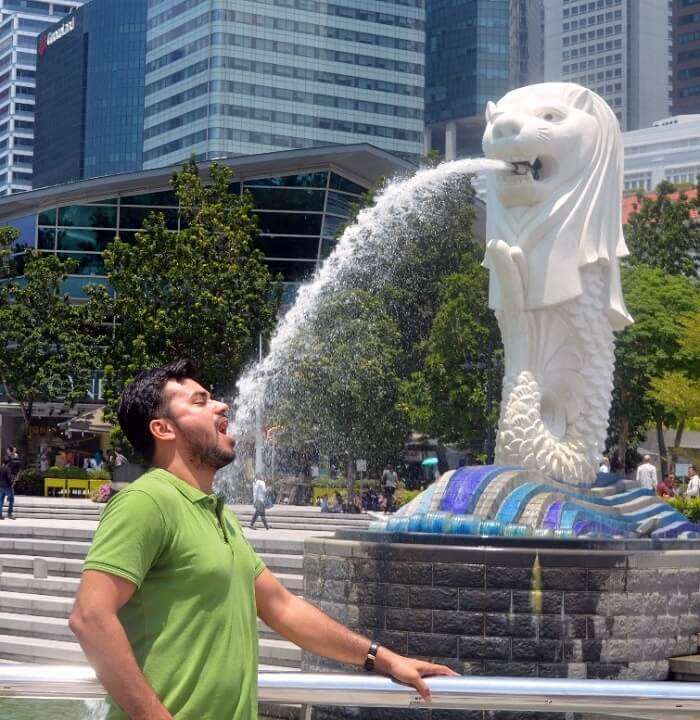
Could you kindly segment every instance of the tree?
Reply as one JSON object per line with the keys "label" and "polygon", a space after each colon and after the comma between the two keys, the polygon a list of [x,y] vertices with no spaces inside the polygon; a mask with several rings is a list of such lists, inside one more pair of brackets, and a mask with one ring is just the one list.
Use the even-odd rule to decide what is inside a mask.
{"label": "tree", "polygon": [[446,278],[439,295],[440,303],[429,334],[421,349],[425,358],[423,367],[417,371],[402,385],[401,404],[415,429],[440,438],[447,442],[481,447],[485,435],[489,438],[497,421],[502,374],[497,359],[500,353],[500,337],[495,317],[488,305],[488,272],[469,254],[464,256],[461,271]]}
{"label": "tree", "polygon": [[700,267],[700,226],[694,216],[698,209],[699,201],[697,197],[691,199],[682,191],[676,200],[669,197],[678,190],[672,183],[664,181],[656,188],[656,197],[647,197],[638,192],[635,212],[631,214],[625,227],[625,236],[630,252],[627,264],[636,265],[641,264],[660,269],[667,273],[695,277]]}
{"label": "tree", "polygon": [[258,229],[252,212],[252,199],[247,193],[240,197],[230,192],[231,170],[215,163],[210,167],[211,184],[205,185],[199,177],[196,164],[190,160],[171,180],[180,203],[181,230],[175,233],[167,229],[163,215],[155,212],[148,216],[133,245],[116,238],[105,252],[105,263],[115,295],[113,305],[115,328],[105,369],[105,398],[113,411],[123,387],[141,369],[160,365],[179,357],[190,357],[200,367],[203,382],[217,394],[227,392],[257,343],[259,335],[268,332],[274,320],[277,306],[275,285],[261,253],[253,244]]}
{"label": "tree", "polygon": [[675,449],[681,446],[683,433],[687,424],[700,416],[700,313],[695,313],[679,319],[683,334],[679,342],[679,351],[676,358],[676,364],[684,369],[667,372],[660,377],[653,377],[650,382],[650,397],[662,407],[670,418],[670,424],[675,426],[674,450],[672,450],[672,461],[676,462]]}
{"label": "tree", "polygon": [[397,408],[399,379],[400,336],[396,324],[377,298],[362,290],[350,290],[334,295],[322,306],[302,337],[298,337],[290,349],[285,371],[272,378],[268,396],[274,400],[268,411],[268,421],[285,429],[280,443],[297,449],[310,446],[319,454],[345,457],[349,488],[354,480],[356,459],[365,459],[372,464],[380,464],[398,453],[408,430],[405,419]]}
{"label": "tree", "polygon": [[[76,268],[73,260],[61,260],[56,255],[29,251],[23,257],[23,268],[11,269],[10,248],[17,236],[14,228],[0,228],[0,257],[9,277],[0,284],[0,376],[7,398],[19,406],[23,421],[22,444],[26,453],[29,431],[37,403],[61,400],[69,407],[86,398],[96,372],[100,368],[103,325],[108,313],[108,299],[104,287],[88,288],[88,303],[75,304],[61,290],[62,280]],[[21,278],[16,275],[23,271]]]}
{"label": "tree", "polygon": [[640,264],[622,269],[623,288],[627,306],[635,322],[616,337],[615,380],[610,434],[612,442],[617,445],[623,462],[628,445],[640,440],[650,422],[656,423],[661,450],[664,455],[663,438],[664,409],[650,393],[651,379],[679,369],[683,362],[680,344],[684,333],[684,317],[700,313],[700,298],[697,281]]}

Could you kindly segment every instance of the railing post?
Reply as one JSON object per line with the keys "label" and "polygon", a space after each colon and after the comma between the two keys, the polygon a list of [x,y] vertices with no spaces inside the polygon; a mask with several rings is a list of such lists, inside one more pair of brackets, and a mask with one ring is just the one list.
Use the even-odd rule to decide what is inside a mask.
{"label": "railing post", "polygon": [[300,713],[300,720],[311,720],[312,716],[312,707],[314,706],[308,705],[302,705]]}

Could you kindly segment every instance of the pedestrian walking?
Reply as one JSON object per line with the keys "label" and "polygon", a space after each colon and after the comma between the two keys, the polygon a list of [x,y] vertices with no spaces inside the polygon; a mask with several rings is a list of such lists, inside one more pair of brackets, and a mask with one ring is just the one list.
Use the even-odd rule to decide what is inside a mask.
{"label": "pedestrian walking", "polygon": [[599,466],[598,471],[599,473],[610,474],[610,461],[608,457],[604,455]]}
{"label": "pedestrian walking", "polygon": [[347,628],[283,586],[245,539],[237,517],[211,489],[216,471],[233,461],[235,441],[227,431],[228,405],[214,399],[197,380],[192,363],[184,360],[141,373],[123,391],[118,410],[119,423],[127,438],[152,468],[108,502],[87,555],[69,624],[109,695],[106,720],[196,718],[249,720],[257,717],[258,619],[310,653],[377,672],[415,688],[425,702],[431,698],[424,676],[457,675],[448,667],[401,656]]}
{"label": "pedestrian walking", "polygon": [[691,498],[695,498],[700,497],[700,478],[694,465],[690,465],[687,473],[688,481],[686,489],[686,497]]}
{"label": "pedestrian walking", "polygon": [[384,489],[384,493],[386,501],[386,505],[385,512],[391,512],[394,508],[394,497],[398,483],[398,475],[391,464],[387,464],[382,474],[382,482]]}
{"label": "pedestrian walking", "polygon": [[14,490],[15,478],[12,473],[10,459],[0,467],[0,520],[4,520],[4,505],[6,497],[8,502],[8,518],[14,520]]}
{"label": "pedestrian walking", "polygon": [[656,467],[651,462],[651,458],[649,455],[645,455],[643,459],[643,463],[638,466],[636,473],[636,482],[642,487],[655,491],[657,483],[657,476]]}
{"label": "pedestrian walking", "polygon": [[266,530],[269,530],[265,512],[266,512],[267,490],[266,484],[263,478],[258,475],[255,479],[253,486],[253,499],[254,513],[250,524],[250,528],[255,530],[255,523],[259,516],[260,517]]}

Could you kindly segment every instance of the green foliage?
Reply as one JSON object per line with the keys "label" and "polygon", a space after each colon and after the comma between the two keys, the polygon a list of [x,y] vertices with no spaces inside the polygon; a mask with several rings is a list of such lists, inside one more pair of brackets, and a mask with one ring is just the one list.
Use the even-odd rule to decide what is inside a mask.
{"label": "green foliage", "polygon": [[52,466],[44,473],[44,477],[48,478],[69,479],[111,480],[111,474],[109,470],[105,469],[86,469],[69,466],[60,467],[58,466]]}
{"label": "green foliage", "polygon": [[16,492],[20,494],[34,496],[40,496],[44,494],[43,479],[37,470],[33,468],[25,468],[19,474],[15,488]]}
{"label": "green foliage", "polygon": [[190,160],[171,180],[181,205],[181,231],[175,234],[167,229],[163,215],[156,212],[148,216],[133,245],[117,238],[104,253],[110,282],[116,291],[113,307],[116,323],[105,369],[105,399],[113,412],[121,391],[139,370],[160,365],[180,357],[190,357],[200,367],[203,383],[219,395],[227,391],[256,346],[258,335],[268,333],[275,317],[277,292],[262,254],[254,245],[257,229],[250,195],[240,196],[230,193],[231,171],[214,163],[210,168],[211,184],[206,186],[200,178],[195,163]]}
{"label": "green foliage", "polygon": [[631,254],[627,261],[632,265],[644,264],[671,274],[695,277],[700,267],[700,227],[691,214],[698,209],[698,198],[689,199],[685,193],[681,192],[678,200],[672,200],[669,196],[677,191],[676,186],[664,180],[657,188],[655,198],[644,197],[640,192],[637,196],[636,211],[629,218],[625,228],[625,237]]}
{"label": "green foliage", "polygon": [[660,377],[684,367],[687,359],[682,350],[686,319],[700,312],[700,297],[697,281],[681,276],[668,274],[659,269],[641,265],[622,269],[623,289],[627,306],[635,321],[616,337],[615,381],[611,419],[611,433],[614,441],[618,441],[621,434],[625,434],[632,445],[645,434],[647,426],[665,412],[651,391],[651,378]]}
{"label": "green foliage", "polygon": [[677,510],[682,513],[691,521],[696,523],[700,523],[700,498],[688,498],[681,496],[671,498],[665,498],[667,502]]}
{"label": "green foliage", "polygon": [[[488,307],[488,275],[470,253],[464,257],[461,271],[444,279],[439,297],[440,304],[428,336],[421,346],[421,353],[425,358],[423,367],[402,384],[401,406],[407,414],[414,428],[448,442],[464,445],[477,445],[484,439],[484,427],[495,425],[501,384],[501,374],[494,365],[495,358],[501,353],[498,327],[493,313]],[[492,388],[495,400],[489,409],[486,394],[489,370],[492,374]]]}
{"label": "green foliage", "polygon": [[[18,404],[24,421],[24,443],[37,402],[61,399],[69,406],[86,397],[94,375],[101,365],[102,324],[108,315],[107,295],[104,287],[88,288],[89,302],[81,304],[70,303],[69,297],[60,293],[62,279],[75,269],[75,262],[50,254],[29,251],[24,256],[22,277],[9,279],[0,284],[0,379],[10,400]],[[6,262],[17,232],[10,228],[0,228],[0,258]]]}
{"label": "green foliage", "polygon": [[271,422],[286,428],[280,443],[295,448],[310,447],[323,454],[345,456],[351,464],[357,458],[365,458],[371,463],[380,463],[397,455],[408,429],[403,415],[396,408],[398,398],[399,334],[396,324],[377,298],[362,290],[350,290],[333,296],[324,303],[303,337],[298,339],[291,351],[288,372],[282,379],[272,379],[271,383],[277,383],[272,394],[276,399]]}

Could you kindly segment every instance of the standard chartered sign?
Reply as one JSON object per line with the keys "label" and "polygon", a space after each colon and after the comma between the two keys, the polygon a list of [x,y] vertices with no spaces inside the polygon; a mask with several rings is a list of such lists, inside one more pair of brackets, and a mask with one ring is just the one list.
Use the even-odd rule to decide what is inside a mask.
{"label": "standard chartered sign", "polygon": [[41,53],[42,55],[46,48],[74,30],[76,25],[74,16],[61,25],[60,27],[53,31],[48,33],[45,37],[45,42],[40,41],[39,48],[40,55]]}

